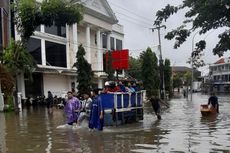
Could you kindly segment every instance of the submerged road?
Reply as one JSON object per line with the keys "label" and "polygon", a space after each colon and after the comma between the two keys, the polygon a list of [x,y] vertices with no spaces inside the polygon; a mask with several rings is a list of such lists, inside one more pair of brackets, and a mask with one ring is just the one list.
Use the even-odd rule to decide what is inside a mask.
{"label": "submerged road", "polygon": [[219,152],[230,153],[230,95],[219,95],[220,111],[219,115],[212,117],[202,117],[200,111],[200,104],[207,103],[208,95],[203,95],[199,94],[194,94],[193,101],[188,101],[182,97],[175,98],[170,101],[170,108],[164,110],[162,114],[162,120],[159,121],[153,113],[150,105],[146,104],[145,107],[145,111],[144,120],[140,122],[123,126],[115,127],[106,127],[103,132],[89,132],[87,128],[75,129],[57,129],[57,126],[64,124],[65,118],[63,114],[63,110],[54,109],[53,115],[48,115],[46,108],[41,107],[25,109],[18,116],[13,113],[0,113],[0,153],[24,153],[28,152],[41,153],[95,153],[121,153],[138,152],[142,153],[165,152],[196,152],[200,153]]}

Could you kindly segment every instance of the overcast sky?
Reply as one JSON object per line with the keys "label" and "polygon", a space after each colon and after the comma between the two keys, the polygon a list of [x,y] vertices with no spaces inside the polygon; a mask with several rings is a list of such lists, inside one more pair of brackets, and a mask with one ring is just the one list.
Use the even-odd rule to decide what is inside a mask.
{"label": "overcast sky", "polygon": [[[152,32],[149,28],[153,27],[153,23],[157,10],[161,9],[170,2],[170,4],[180,4],[183,0],[108,0],[109,3],[119,21],[119,25],[120,24],[124,26],[124,32],[125,36],[124,41],[124,48],[130,49],[130,54],[133,56],[138,56],[141,51],[146,49],[149,45],[159,56],[157,49],[158,42],[157,31]],[[186,65],[189,66],[186,62],[191,54],[192,46],[192,41],[193,33],[190,37],[181,47],[177,49],[173,49],[174,41],[170,41],[163,38],[165,34],[172,29],[174,29],[181,24],[184,18],[184,10],[179,13],[174,15],[164,24],[167,28],[161,30],[162,52],[163,58],[167,58],[171,60],[171,65],[182,66]],[[212,49],[218,41],[217,35],[221,30],[210,31],[206,34],[201,36],[198,33],[194,38],[194,42],[197,42],[201,39],[205,39],[207,42],[207,48],[206,46],[204,61],[208,64],[212,63],[219,59],[219,57],[212,54]],[[229,53],[224,56],[230,56]]]}

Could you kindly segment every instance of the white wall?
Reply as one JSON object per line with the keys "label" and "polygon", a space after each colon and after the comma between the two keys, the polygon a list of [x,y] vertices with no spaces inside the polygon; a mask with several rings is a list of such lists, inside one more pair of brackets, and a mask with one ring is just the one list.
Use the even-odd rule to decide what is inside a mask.
{"label": "white wall", "polygon": [[53,96],[57,95],[58,97],[62,95],[63,94],[67,93],[67,91],[71,90],[71,80],[69,76],[61,75],[55,75],[47,74],[43,74],[44,93],[47,98],[47,92],[50,91],[52,92]]}

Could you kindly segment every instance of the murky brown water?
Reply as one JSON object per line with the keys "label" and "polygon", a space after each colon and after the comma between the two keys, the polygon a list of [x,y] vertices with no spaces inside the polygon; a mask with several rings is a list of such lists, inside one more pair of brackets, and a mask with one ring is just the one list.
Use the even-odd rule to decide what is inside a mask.
{"label": "murky brown water", "polygon": [[202,118],[199,109],[201,103],[206,103],[208,96],[198,94],[194,95],[193,102],[188,101],[185,99],[174,99],[170,101],[170,108],[164,111],[162,116],[163,120],[159,121],[154,116],[150,107],[146,107],[145,112],[144,121],[137,123],[124,126],[107,128],[102,132],[89,132],[88,129],[56,129],[58,125],[64,124],[64,118],[62,110],[55,110],[53,115],[49,116],[45,108],[31,108],[27,110],[25,109],[21,114],[17,115],[13,113],[0,114],[0,153],[23,153],[27,152],[42,153],[65,153],[69,152],[84,153],[117,153],[140,152],[146,153],[159,152],[197,152],[201,153],[216,152],[222,152],[226,153],[230,152],[230,96],[219,96],[220,106],[220,114],[216,117]]}

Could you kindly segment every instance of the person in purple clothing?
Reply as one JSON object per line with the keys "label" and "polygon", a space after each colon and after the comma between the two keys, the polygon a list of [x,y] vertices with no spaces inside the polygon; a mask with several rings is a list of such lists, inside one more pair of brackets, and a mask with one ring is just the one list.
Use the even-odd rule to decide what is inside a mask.
{"label": "person in purple clothing", "polygon": [[69,125],[73,125],[74,122],[76,122],[79,116],[81,108],[81,104],[79,100],[77,99],[79,98],[74,97],[72,92],[70,91],[67,92],[68,97],[64,110],[67,117],[67,124]]}

